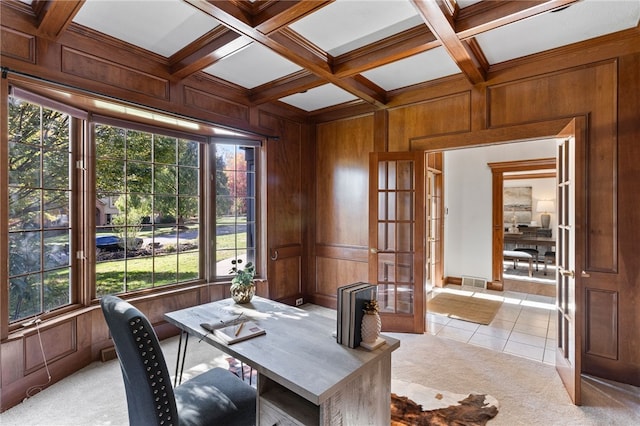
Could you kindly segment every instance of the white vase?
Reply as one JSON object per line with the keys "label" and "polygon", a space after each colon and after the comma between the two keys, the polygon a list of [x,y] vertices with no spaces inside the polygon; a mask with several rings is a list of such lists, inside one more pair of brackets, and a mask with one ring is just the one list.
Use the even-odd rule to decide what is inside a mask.
{"label": "white vase", "polygon": [[379,315],[377,312],[373,314],[367,314],[366,312],[362,319],[361,330],[361,335],[362,341],[369,344],[374,343],[379,336],[381,331],[381,320]]}

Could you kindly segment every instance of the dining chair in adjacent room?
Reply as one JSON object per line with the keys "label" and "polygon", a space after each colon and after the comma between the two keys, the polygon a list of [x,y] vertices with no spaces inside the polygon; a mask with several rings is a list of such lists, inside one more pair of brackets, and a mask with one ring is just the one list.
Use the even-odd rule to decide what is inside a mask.
{"label": "dining chair in adjacent room", "polygon": [[144,314],[132,305],[116,296],[103,296],[100,301],[101,307],[112,337],[119,360],[124,380],[130,424],[138,426],[157,425],[201,426],[208,425],[254,425],[256,421],[256,394],[255,389],[227,370],[217,367],[209,370],[175,387],[172,386],[167,366],[155,331]]}

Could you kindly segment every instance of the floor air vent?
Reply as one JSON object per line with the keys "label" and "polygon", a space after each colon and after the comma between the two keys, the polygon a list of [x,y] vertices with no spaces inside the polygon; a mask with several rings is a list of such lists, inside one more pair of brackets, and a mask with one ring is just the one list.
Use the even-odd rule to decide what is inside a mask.
{"label": "floor air vent", "polygon": [[470,287],[486,289],[487,287],[487,282],[485,279],[481,278],[465,276],[463,276],[462,279],[462,286],[466,286]]}

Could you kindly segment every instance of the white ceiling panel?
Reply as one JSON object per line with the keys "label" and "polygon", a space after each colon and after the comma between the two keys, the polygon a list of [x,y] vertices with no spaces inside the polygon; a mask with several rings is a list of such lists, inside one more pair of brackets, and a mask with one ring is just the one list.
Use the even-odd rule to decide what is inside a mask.
{"label": "white ceiling panel", "polygon": [[412,4],[407,0],[371,0],[367,1],[351,0],[338,0],[291,25],[292,29],[334,57],[384,38],[423,23]]}
{"label": "white ceiling panel", "polygon": [[215,28],[219,25],[217,21],[185,3],[180,0],[110,1],[99,0],[87,0],[75,17],[73,21],[120,40],[127,42],[163,56],[168,57],[177,52],[186,45]]}
{"label": "white ceiling panel", "polygon": [[249,89],[259,86],[268,82],[301,70],[302,68],[265,47],[256,43],[253,43],[248,46],[228,56],[203,70],[205,72],[225,80]]}
{"label": "white ceiling panel", "polygon": [[574,43],[637,26],[640,18],[640,0],[584,0],[563,10],[548,13],[515,23],[478,35],[477,40],[490,64],[494,64]]}
{"label": "white ceiling panel", "polygon": [[279,99],[283,102],[309,112],[358,99],[357,97],[346,91],[332,84],[328,84],[305,91]]}
{"label": "white ceiling panel", "polygon": [[385,90],[392,90],[443,77],[459,73],[459,69],[444,49],[445,48],[439,47],[417,55],[370,70],[362,73],[364,77],[372,81]]}

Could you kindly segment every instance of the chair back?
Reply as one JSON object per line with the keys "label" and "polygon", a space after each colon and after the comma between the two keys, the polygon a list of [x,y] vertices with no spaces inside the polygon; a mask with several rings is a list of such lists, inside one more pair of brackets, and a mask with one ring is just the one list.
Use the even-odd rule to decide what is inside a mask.
{"label": "chair back", "polygon": [[125,386],[130,424],[138,426],[155,425],[179,425],[175,397],[166,363],[156,334],[150,323],[143,313],[129,303],[115,296],[108,295],[101,298],[100,302],[103,313],[112,336],[120,364]]}

